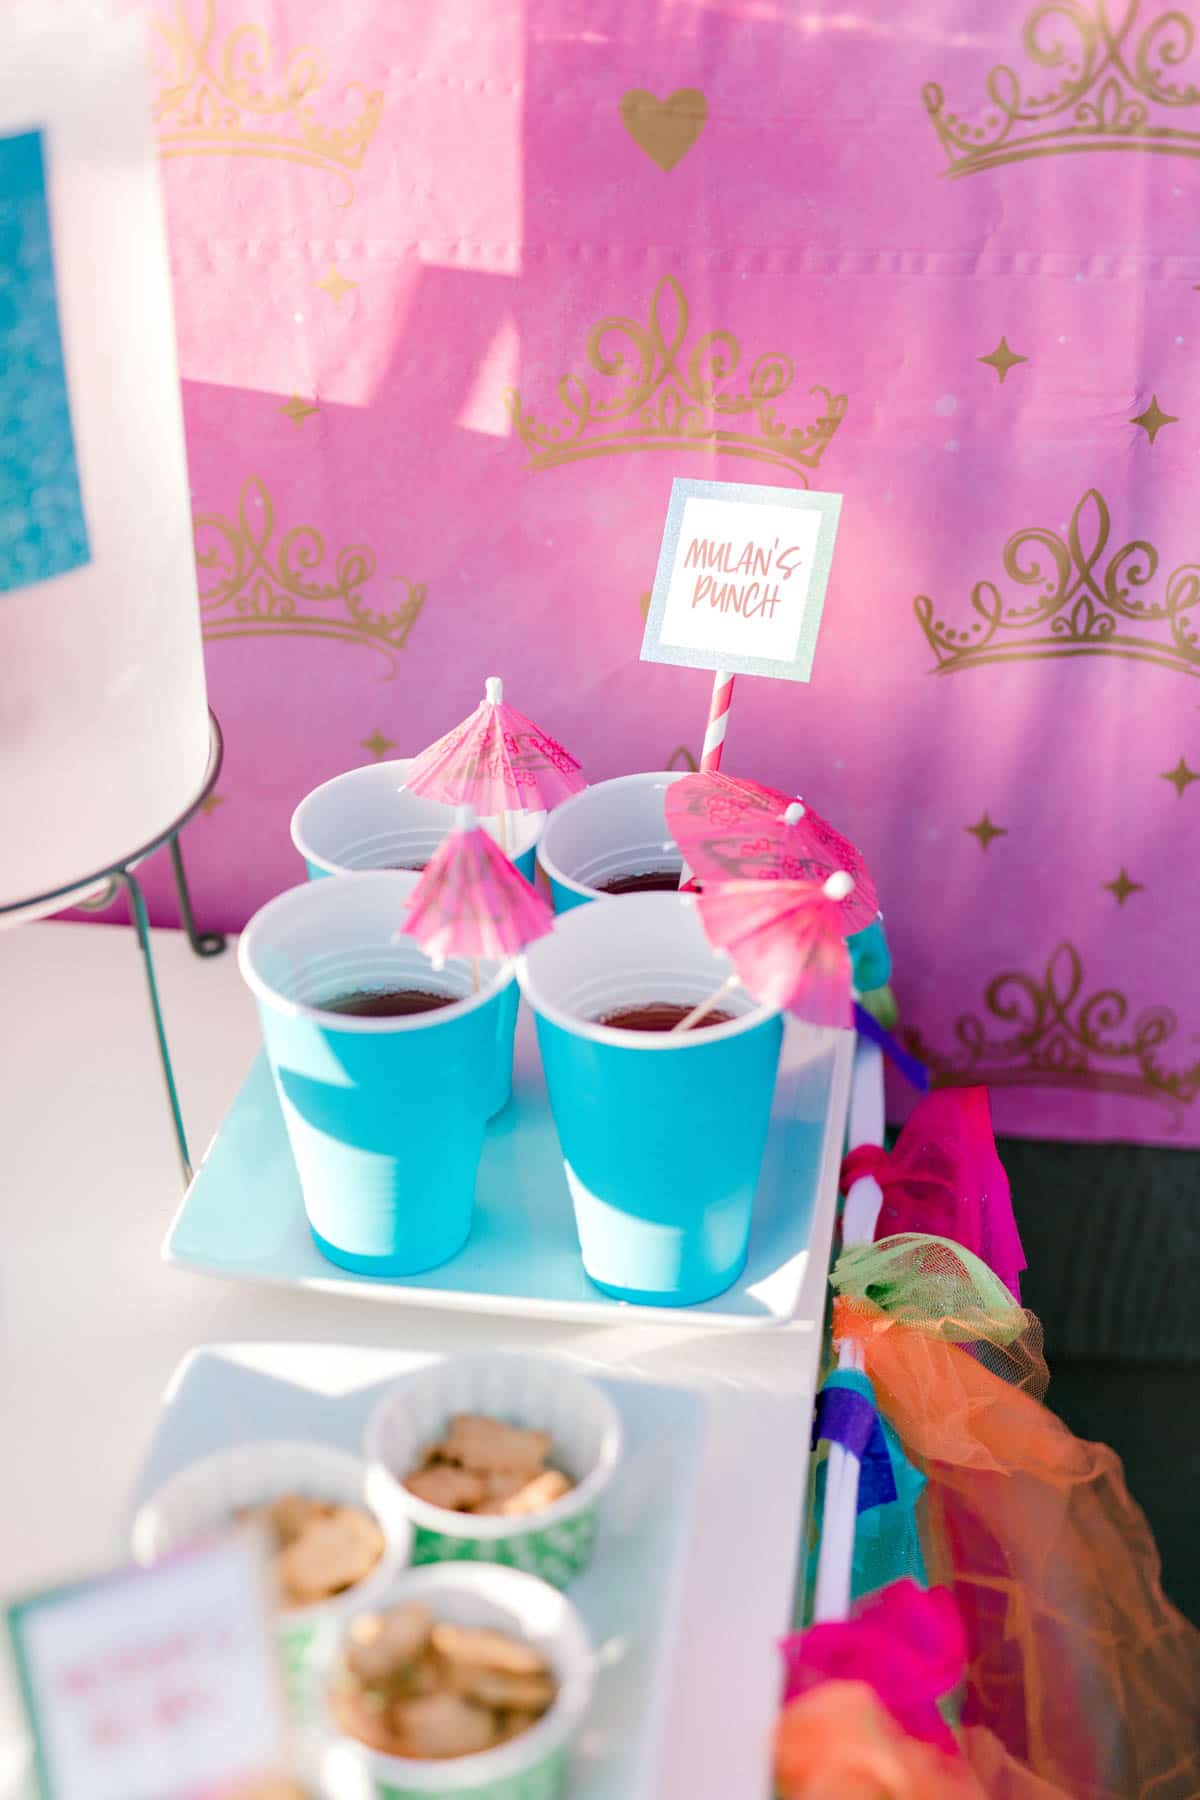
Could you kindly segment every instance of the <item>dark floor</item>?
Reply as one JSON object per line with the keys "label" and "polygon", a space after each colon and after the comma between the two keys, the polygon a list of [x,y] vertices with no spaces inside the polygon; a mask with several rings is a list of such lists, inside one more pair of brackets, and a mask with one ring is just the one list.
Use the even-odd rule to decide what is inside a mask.
{"label": "dark floor", "polygon": [[1080,1437],[1107,1442],[1121,1454],[1131,1490],[1148,1515],[1158,1542],[1166,1591],[1176,1604],[1200,1625],[1200,1543],[1195,1498],[1200,1489],[1200,1153],[1125,1146],[1072,1146],[1011,1139],[1000,1142],[1028,1264],[1021,1297],[1043,1322],[1051,1380],[1047,1401]]}

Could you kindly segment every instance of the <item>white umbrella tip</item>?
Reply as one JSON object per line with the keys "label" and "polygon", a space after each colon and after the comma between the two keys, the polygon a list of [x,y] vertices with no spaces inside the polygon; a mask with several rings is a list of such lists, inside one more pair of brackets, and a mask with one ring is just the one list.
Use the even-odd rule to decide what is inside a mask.
{"label": "white umbrella tip", "polygon": [[485,680],[485,698],[487,703],[491,705],[498,705],[502,703],[503,697],[503,683],[501,678],[492,676]]}
{"label": "white umbrella tip", "polygon": [[844,871],[837,871],[828,877],[823,886],[823,894],[832,901],[843,901],[850,895],[854,888],[854,881],[852,876]]}
{"label": "white umbrella tip", "polygon": [[796,800],[787,807],[783,816],[783,822],[788,825],[793,825],[797,823],[805,816],[806,809],[802,801]]}

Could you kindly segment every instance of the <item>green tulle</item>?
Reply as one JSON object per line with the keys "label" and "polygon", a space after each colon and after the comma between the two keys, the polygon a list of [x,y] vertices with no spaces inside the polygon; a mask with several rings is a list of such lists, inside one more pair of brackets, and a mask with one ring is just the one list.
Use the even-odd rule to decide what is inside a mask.
{"label": "green tulle", "polygon": [[866,1301],[883,1310],[894,1322],[907,1324],[949,1342],[968,1344],[982,1340],[995,1344],[1009,1344],[1028,1329],[1030,1315],[1015,1302],[1011,1292],[980,1258],[949,1239],[903,1232],[872,1243],[845,1248],[829,1276],[833,1289],[847,1301]]}

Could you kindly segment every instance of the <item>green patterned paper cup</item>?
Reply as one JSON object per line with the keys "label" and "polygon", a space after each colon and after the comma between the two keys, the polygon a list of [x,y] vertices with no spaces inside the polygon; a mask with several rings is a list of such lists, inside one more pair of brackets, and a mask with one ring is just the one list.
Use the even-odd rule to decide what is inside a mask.
{"label": "green patterned paper cup", "polygon": [[291,1723],[310,1726],[321,1714],[319,1682],[345,1618],[374,1604],[410,1560],[412,1528],[406,1511],[385,1491],[368,1498],[368,1471],[363,1459],[332,1447],[306,1442],[259,1441],[217,1452],[185,1467],[144,1503],[132,1524],[132,1549],[137,1562],[148,1564],[190,1542],[228,1527],[239,1508],[264,1504],[291,1492],[326,1501],[360,1507],[372,1513],[384,1534],[385,1550],[378,1564],[364,1580],[325,1603],[279,1612],[276,1633]]}
{"label": "green patterned paper cup", "polygon": [[[565,1588],[590,1562],[601,1500],[620,1459],[622,1435],[617,1409],[598,1386],[557,1359],[490,1352],[446,1359],[398,1380],[374,1409],[368,1422],[365,1443],[371,1493],[390,1496],[406,1510],[414,1527],[413,1564],[469,1561],[502,1564],[538,1576],[557,1588]],[[403,1486],[403,1478],[421,1465],[425,1448],[443,1437],[453,1414],[476,1413],[551,1435],[550,1464],[562,1469],[576,1485],[565,1497],[539,1512],[519,1519],[458,1513],[419,1499]]]}
{"label": "green patterned paper cup", "polygon": [[494,1749],[458,1758],[430,1761],[391,1756],[342,1738],[334,1752],[341,1766],[348,1752],[369,1775],[375,1800],[560,1800],[566,1792],[570,1746],[588,1710],[594,1682],[594,1655],[586,1627],[576,1609],[561,1593],[534,1577],[509,1568],[457,1563],[412,1570],[397,1579],[381,1604],[389,1607],[415,1602],[425,1605],[438,1623],[499,1630],[531,1644],[552,1667],[558,1694],[546,1715],[527,1732]]}

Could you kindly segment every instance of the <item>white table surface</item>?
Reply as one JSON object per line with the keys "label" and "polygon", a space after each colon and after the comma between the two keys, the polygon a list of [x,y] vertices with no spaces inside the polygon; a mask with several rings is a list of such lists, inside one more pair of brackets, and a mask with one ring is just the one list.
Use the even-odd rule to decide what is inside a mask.
{"label": "white table surface", "polygon": [[[802,1322],[783,1329],[711,1332],[688,1323],[599,1328],[368,1306],[329,1296],[225,1284],[161,1265],[159,1248],[180,1194],[180,1179],[135,939],[128,929],[98,924],[42,923],[0,933],[0,1415],[5,1451],[0,1489],[0,1599],[102,1568],[124,1554],[125,1509],[170,1376],[187,1351],[207,1341],[323,1342],[450,1351],[492,1345],[560,1349],[595,1366],[700,1388],[708,1405],[707,1467],[745,1464],[745,1503],[735,1518],[703,1505],[703,1472],[696,1527],[709,1573],[718,1566],[755,1649],[749,1665],[730,1668],[724,1647],[705,1642],[706,1593],[688,1578],[664,1800],[731,1800],[730,1771],[759,1766],[765,1794],[774,1703],[775,1640],[789,1621],[807,1471],[810,1414],[817,1372],[831,1208],[814,1220],[813,1286]],[[156,932],[156,968],[193,1160],[197,1162],[260,1044],[255,1013],[231,953],[201,962],[178,933]],[[0,1797],[21,1794],[23,1754],[14,1697],[0,1690]]]}

